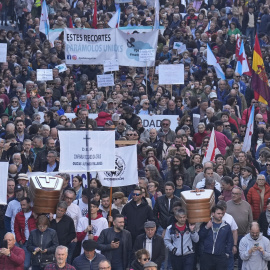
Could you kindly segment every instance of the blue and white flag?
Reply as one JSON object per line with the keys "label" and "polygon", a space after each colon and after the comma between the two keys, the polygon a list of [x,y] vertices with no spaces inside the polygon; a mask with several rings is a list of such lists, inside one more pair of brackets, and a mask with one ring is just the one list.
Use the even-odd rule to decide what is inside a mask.
{"label": "blue and white flag", "polygon": [[248,64],[247,59],[244,48],[243,40],[242,39],[241,43],[238,59],[235,72],[239,73],[241,77],[243,73],[251,71],[249,69],[249,68]]}
{"label": "blue and white flag", "polygon": [[120,6],[119,4],[115,4],[116,8],[116,12],[115,13],[112,17],[108,23],[108,24],[110,27],[111,28],[118,28],[120,23],[120,17],[121,11]]}
{"label": "blue and white flag", "polygon": [[207,43],[207,64],[210,65],[214,66],[216,73],[218,78],[225,80],[225,75],[213,53],[211,49]]}
{"label": "blue and white flag", "polygon": [[247,126],[246,132],[242,148],[242,151],[247,152],[250,150],[251,146],[251,140],[254,130],[254,106],[253,104],[251,111],[249,119]]}
{"label": "blue and white flag", "polygon": [[49,22],[47,9],[46,2],[47,1],[43,0],[42,7],[41,15],[40,20],[39,31],[45,34],[46,35],[48,35],[49,29]]}
{"label": "blue and white flag", "polygon": [[159,17],[160,5],[159,0],[155,0],[155,20],[153,29],[159,29]]}

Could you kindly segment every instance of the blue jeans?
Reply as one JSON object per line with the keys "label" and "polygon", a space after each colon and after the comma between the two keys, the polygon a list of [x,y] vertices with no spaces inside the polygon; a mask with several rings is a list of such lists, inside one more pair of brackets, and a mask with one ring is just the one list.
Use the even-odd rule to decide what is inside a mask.
{"label": "blue jeans", "polygon": [[31,252],[28,251],[26,247],[27,243],[27,241],[22,245],[18,243],[16,243],[16,247],[17,246],[23,249],[25,253],[24,269],[24,270],[28,270],[30,266],[31,262]]}
{"label": "blue jeans", "polygon": [[72,264],[73,253],[74,253],[77,243],[78,242],[71,242],[68,246],[68,253],[67,262],[68,264]]}
{"label": "blue jeans", "polygon": [[255,39],[255,27],[251,28],[247,27],[246,32],[246,37],[248,38],[250,35],[250,43],[252,49],[254,47]]}
{"label": "blue jeans", "polygon": [[242,268],[242,261],[239,254],[239,244],[241,240],[244,236],[238,236],[238,270],[241,270]]}
{"label": "blue jeans", "polygon": [[234,254],[231,253],[228,260],[228,266],[227,270],[234,270]]}

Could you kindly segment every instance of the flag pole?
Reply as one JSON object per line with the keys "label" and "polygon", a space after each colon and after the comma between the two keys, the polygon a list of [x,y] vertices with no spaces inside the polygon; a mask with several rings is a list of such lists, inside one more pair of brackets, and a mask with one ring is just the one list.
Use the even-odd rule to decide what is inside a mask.
{"label": "flag pole", "polygon": [[148,91],[147,82],[147,60],[146,62],[146,95],[148,95]]}
{"label": "flag pole", "polygon": [[[110,204],[109,213],[109,217],[111,217],[112,203],[112,183],[111,181],[110,194]],[[111,221],[109,221],[109,227],[111,227]]]}

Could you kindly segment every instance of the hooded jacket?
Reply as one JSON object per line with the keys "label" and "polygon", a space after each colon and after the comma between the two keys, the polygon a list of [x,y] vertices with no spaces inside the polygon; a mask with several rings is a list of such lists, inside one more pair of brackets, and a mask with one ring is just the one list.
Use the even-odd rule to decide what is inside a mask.
{"label": "hooded jacket", "polygon": [[[251,238],[250,234],[248,234],[242,238],[239,245],[239,254],[243,262],[242,266],[242,270],[252,270],[257,269],[261,270],[265,270],[269,269],[267,265],[270,260],[270,244],[268,239],[260,234],[259,239],[255,240]],[[255,245],[257,245],[263,248],[264,252],[264,255],[259,251],[252,252],[250,255],[248,251]]]}

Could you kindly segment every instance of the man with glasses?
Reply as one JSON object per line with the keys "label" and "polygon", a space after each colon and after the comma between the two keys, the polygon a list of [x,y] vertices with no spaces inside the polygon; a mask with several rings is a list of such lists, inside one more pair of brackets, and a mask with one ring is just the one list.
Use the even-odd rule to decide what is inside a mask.
{"label": "man with glasses", "polygon": [[117,124],[115,134],[116,132],[116,139],[120,138],[121,137],[125,137],[126,135],[126,131],[127,133],[126,129],[127,125],[125,120],[124,119],[120,119]]}
{"label": "man with glasses", "polygon": [[38,97],[32,97],[31,100],[31,104],[30,106],[26,106],[24,110],[25,114],[29,116],[32,119],[33,114],[35,113],[42,112],[46,111],[46,108],[39,105],[39,101]]}
{"label": "man with glasses", "polygon": [[165,141],[167,144],[171,144],[175,139],[176,135],[175,132],[170,129],[171,122],[170,120],[165,118],[161,122],[161,127],[158,131],[159,134],[160,132],[164,133],[165,137]]}
{"label": "man with glasses", "polygon": [[243,261],[243,268],[241,269],[255,269],[259,267],[261,269],[268,269],[268,263],[270,260],[270,244],[269,239],[268,239],[261,234],[259,224],[256,222],[252,222],[249,234],[248,234],[241,239],[239,246],[239,252],[240,256]]}
{"label": "man with glasses", "polygon": [[227,157],[226,162],[226,166],[231,170],[234,163],[238,163],[239,161],[238,157],[240,152],[241,152],[242,146],[239,144],[234,144],[233,150],[233,154],[232,155]]}
{"label": "man with glasses", "polygon": [[102,231],[97,242],[98,244],[98,248],[101,252],[111,263],[113,269],[127,269],[129,266],[132,249],[132,240],[131,235],[129,231],[124,229],[125,223],[124,216],[119,214],[114,216],[113,223],[113,227],[106,229]]}
{"label": "man with glasses", "polygon": [[44,96],[45,104],[46,108],[49,109],[53,106],[53,104],[54,100],[52,96],[53,95],[53,91],[49,88],[47,88],[45,92],[45,98]]}
{"label": "man with glasses", "polygon": [[104,260],[100,262],[98,268],[98,270],[111,270],[111,265],[109,261],[108,260]]}
{"label": "man with glasses", "polygon": [[176,104],[173,100],[169,100],[167,104],[168,108],[163,111],[163,115],[177,115],[181,118],[183,114],[181,110],[177,107],[176,108]]}
{"label": "man with glasses", "polygon": [[132,200],[125,205],[122,211],[122,215],[125,217],[126,225],[125,223],[125,228],[131,233],[132,239],[132,240],[133,245],[137,236],[138,235],[144,233],[144,224],[147,220],[154,221],[154,217],[153,212],[151,208],[146,200],[142,195],[142,191],[140,187],[135,187],[132,194]]}
{"label": "man with glasses", "polygon": [[[238,227],[238,246],[240,241],[249,231],[250,225],[252,223],[253,219],[252,210],[250,204],[246,201],[242,200],[242,195],[243,191],[242,189],[238,187],[234,187],[231,194],[232,198],[232,199],[227,202],[227,210],[226,212],[231,215],[234,219]],[[239,256],[238,261],[238,269],[241,270],[242,265],[242,261]]]}

